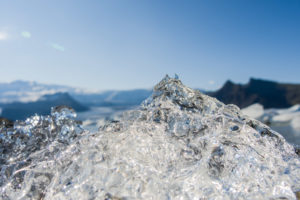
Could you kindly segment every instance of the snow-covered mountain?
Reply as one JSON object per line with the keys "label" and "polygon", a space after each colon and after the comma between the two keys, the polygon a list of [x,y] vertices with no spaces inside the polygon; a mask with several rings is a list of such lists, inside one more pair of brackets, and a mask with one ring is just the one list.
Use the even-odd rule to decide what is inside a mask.
{"label": "snow-covered mountain", "polygon": [[118,106],[137,105],[139,104],[150,95],[152,91],[149,89],[140,89],[120,91],[118,90],[102,91],[94,91],[66,86],[59,85],[55,85],[41,84],[36,82],[24,81],[15,81],[10,83],[0,83],[0,104],[3,104],[15,102],[24,102],[22,103],[33,102],[39,100],[42,96],[51,94],[60,93],[68,93],[76,100],[85,105],[90,106]]}
{"label": "snow-covered mountain", "polygon": [[60,92],[66,92],[70,93],[81,92],[74,88],[66,86],[41,84],[36,82],[30,81],[25,81],[17,80],[19,81],[14,81],[10,83],[0,83],[0,103],[24,102],[31,102],[36,101],[44,95],[49,94],[54,94]]}
{"label": "snow-covered mountain", "polygon": [[50,111],[51,107],[62,105],[68,106],[73,108],[78,112],[85,111],[89,110],[87,109],[89,108],[81,104],[75,100],[67,93],[56,93],[54,94],[50,94],[44,95],[36,101],[32,102],[15,102],[9,103],[2,105],[0,116],[12,120],[23,120],[35,114],[44,115],[50,114]]}
{"label": "snow-covered mountain", "polygon": [[[28,102],[32,102],[36,101],[45,95],[51,95],[57,93],[68,93],[73,96],[77,95],[82,96],[86,94],[89,95],[97,95],[102,94],[106,96],[105,92],[86,90],[88,89],[76,88],[62,85],[48,84],[44,84],[32,81],[26,81],[18,80],[8,83],[0,83],[0,103],[25,102],[24,103]],[[108,95],[112,92],[110,92],[106,94]]]}
{"label": "snow-covered mountain", "polygon": [[[114,113],[118,110],[125,110],[133,106],[137,106],[151,94],[152,90],[141,89],[122,91],[113,90],[100,92],[81,89],[66,86],[41,84],[36,82],[24,81],[16,81],[9,83],[0,83],[0,117],[4,117],[13,120],[20,119],[24,119],[36,113],[42,115],[49,114],[49,111],[52,106],[61,105],[66,105],[71,106],[78,112],[86,110],[86,107],[94,107],[100,106],[113,108],[110,113]],[[100,118],[106,116],[101,114]],[[96,110],[100,110],[97,107]]]}

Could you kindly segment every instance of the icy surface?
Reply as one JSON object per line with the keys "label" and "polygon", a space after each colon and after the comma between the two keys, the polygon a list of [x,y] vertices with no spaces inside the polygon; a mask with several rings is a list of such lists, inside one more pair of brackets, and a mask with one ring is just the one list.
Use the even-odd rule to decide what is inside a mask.
{"label": "icy surface", "polygon": [[88,133],[83,131],[73,118],[69,111],[62,115],[52,112],[52,116],[41,117],[34,116],[25,121],[15,125],[14,129],[5,128],[1,129],[1,199],[105,199],[109,200],[124,199],[276,199],[284,198],[296,199],[295,192],[300,191],[300,160],[293,147],[286,142],[283,137],[258,121],[254,120],[242,115],[238,107],[231,105],[225,105],[215,99],[202,94],[183,85],[177,77],[173,79],[166,76],[154,89],[153,95],[147,99],[139,109],[126,112],[120,120],[105,124],[96,133]]}

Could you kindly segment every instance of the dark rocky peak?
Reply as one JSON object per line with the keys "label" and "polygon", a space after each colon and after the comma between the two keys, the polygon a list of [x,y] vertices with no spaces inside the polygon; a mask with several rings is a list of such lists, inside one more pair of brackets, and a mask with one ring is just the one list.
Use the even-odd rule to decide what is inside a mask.
{"label": "dark rocky peak", "polygon": [[225,82],[223,87],[227,87],[225,88],[230,87],[231,87],[235,85],[231,80],[228,80]]}
{"label": "dark rocky peak", "polygon": [[250,78],[249,83],[244,86],[249,87],[253,87],[257,88],[264,87],[262,88],[269,87],[275,87],[279,85],[277,82],[268,80],[258,79],[254,78]]}
{"label": "dark rocky peak", "polygon": [[228,81],[223,85],[223,87],[215,92],[209,93],[209,95],[215,97],[222,102],[226,104],[233,104],[237,105],[242,108],[246,107],[255,103],[260,103],[266,108],[285,108],[300,103],[300,85],[294,84],[284,84],[278,83],[274,81],[265,80],[261,79],[251,78],[247,84],[238,84]]}

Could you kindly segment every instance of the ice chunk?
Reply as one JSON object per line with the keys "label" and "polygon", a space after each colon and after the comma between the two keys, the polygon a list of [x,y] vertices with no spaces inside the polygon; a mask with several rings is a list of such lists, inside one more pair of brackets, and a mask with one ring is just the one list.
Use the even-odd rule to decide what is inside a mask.
{"label": "ice chunk", "polygon": [[251,105],[243,109],[242,112],[246,115],[247,115],[252,118],[258,119],[260,117],[264,114],[264,109],[262,105],[258,103]]}
{"label": "ice chunk", "polygon": [[[111,121],[100,128],[98,132],[82,134],[78,137],[73,137],[71,125],[76,127],[74,120],[56,115],[48,116],[30,128],[32,134],[31,138],[47,135],[49,130],[56,136],[42,146],[36,144],[36,139],[28,146],[40,148],[33,150],[29,148],[16,149],[13,144],[14,153],[8,153],[3,150],[1,170],[1,199],[285,199],[296,199],[296,194],[300,189],[300,160],[293,147],[279,134],[260,122],[243,115],[237,106],[231,105],[225,105],[217,100],[185,86],[178,80],[167,76],[155,86],[153,95],[146,100],[140,108],[126,112],[119,121]],[[9,140],[10,134],[5,134],[9,142],[18,140]],[[60,135],[65,135],[68,137],[62,140]],[[8,144],[4,139],[3,144]],[[49,124],[45,123],[46,118]]]}
{"label": "ice chunk", "polygon": [[[62,151],[76,138],[84,133],[78,122],[73,119],[76,114],[67,113],[66,109],[60,112],[56,111],[52,116],[40,116],[36,115],[26,119],[25,121],[16,121],[13,126],[0,126],[0,188],[1,194],[0,199],[39,199],[43,196],[43,192],[47,189],[46,186],[52,181],[53,173],[43,169],[50,165],[55,159],[61,151]],[[41,167],[40,171],[31,171],[37,166]],[[27,187],[31,188],[28,194],[27,191]]]}
{"label": "ice chunk", "polygon": [[51,116],[55,117],[55,119],[60,120],[68,118],[72,119],[76,118],[77,115],[73,108],[69,107],[70,106],[66,106],[62,105],[64,106],[59,106],[51,108]]}

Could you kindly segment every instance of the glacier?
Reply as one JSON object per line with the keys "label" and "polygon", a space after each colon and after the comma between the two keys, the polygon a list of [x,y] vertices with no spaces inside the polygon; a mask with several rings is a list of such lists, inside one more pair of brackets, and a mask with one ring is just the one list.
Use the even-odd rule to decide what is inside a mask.
{"label": "glacier", "polygon": [[83,129],[80,122],[76,120],[76,113],[70,108],[64,106],[53,108],[49,116],[33,116],[24,121],[18,121],[11,127],[0,125],[0,165],[1,169],[0,182],[1,200],[16,199],[101,199],[110,200],[133,199],[283,199],[297,199],[300,189],[300,158],[295,152],[295,148],[291,145],[279,134],[260,122],[243,114],[236,105],[226,105],[213,98],[185,86],[177,77],[173,78],[167,76],[153,88],[153,94],[136,109],[126,111],[119,120],[113,120],[100,127],[98,131],[90,132]]}

